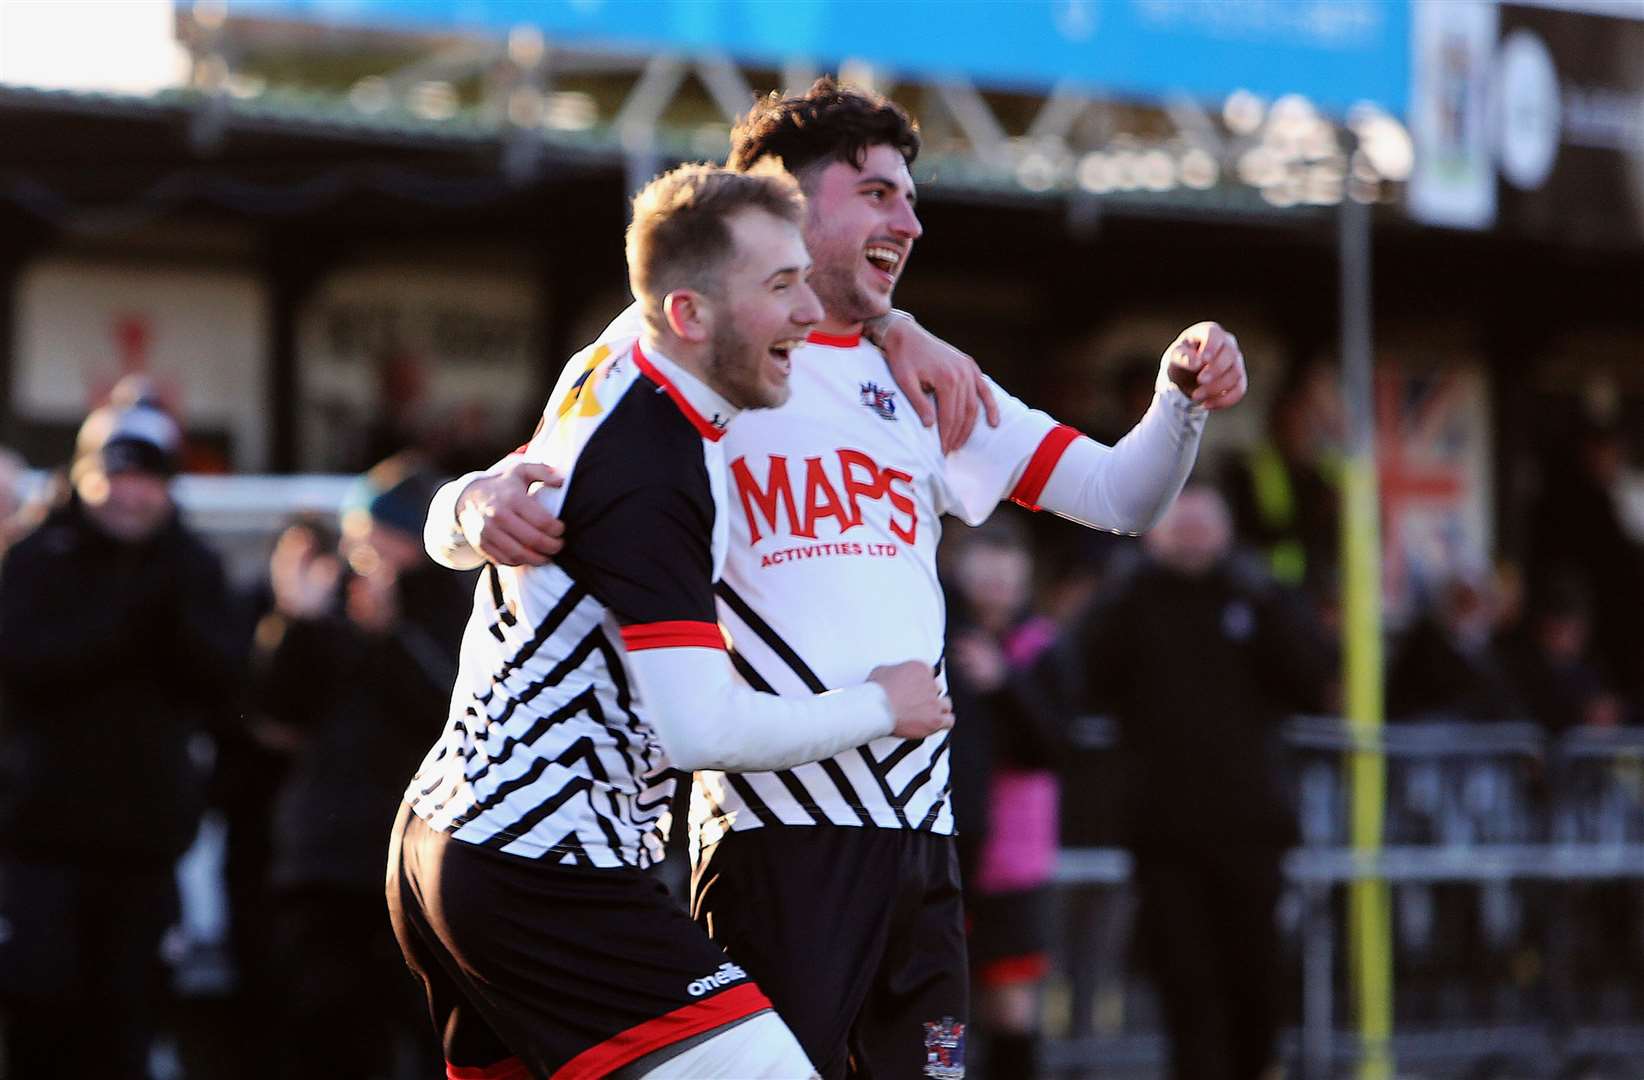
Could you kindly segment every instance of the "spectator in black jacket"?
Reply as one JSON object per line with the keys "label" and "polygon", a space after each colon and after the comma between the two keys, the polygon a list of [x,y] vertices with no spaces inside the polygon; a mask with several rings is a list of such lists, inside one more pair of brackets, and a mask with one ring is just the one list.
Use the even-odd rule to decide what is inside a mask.
{"label": "spectator in black jacket", "polygon": [[1582,634],[1590,636],[1591,660],[1600,678],[1611,684],[1632,678],[1639,656],[1644,653],[1644,621],[1638,614],[1644,607],[1644,550],[1629,535],[1617,501],[1627,454],[1621,428],[1586,422],[1544,462],[1542,491],[1529,516],[1531,525],[1528,576],[1532,598],[1573,588],[1585,597],[1587,627]]}
{"label": "spectator in black jacket", "polygon": [[1459,571],[1445,581],[1431,610],[1423,613],[1405,636],[1389,668],[1386,714],[1392,720],[1498,722],[1521,720],[1529,714],[1514,683],[1512,658],[1503,654],[1497,632],[1496,606],[1492,584],[1483,572]]}
{"label": "spectator in black jacket", "polygon": [[287,1009],[281,1074],[346,1080],[389,1074],[396,1040],[424,1035],[428,1026],[417,1005],[417,986],[404,965],[382,901],[388,835],[406,783],[444,722],[463,627],[471,605],[473,575],[452,576],[423,556],[420,533],[427,503],[439,482],[412,456],[390,458],[365,476],[345,517],[341,552],[319,549],[312,528],[289,529],[276,546],[270,569],[276,609],[259,626],[257,660],[260,737],[289,756],[288,770],[275,799],[271,847],[276,981]]}
{"label": "spectator in black jacket", "polygon": [[0,727],[0,928],[0,991],[6,1010],[9,1075],[20,1077],[86,1076],[120,1080],[145,1078],[154,1005],[163,992],[160,939],[178,913],[173,863],[192,841],[203,805],[211,745],[206,726],[233,708],[242,650],[220,562],[180,521],[168,489],[181,439],[177,425],[159,408],[142,402],[92,412],[80,434],[69,490],[38,527],[11,547],[0,570],[0,680],[5,702]]}
{"label": "spectator in black jacket", "polygon": [[1531,715],[1550,735],[1559,736],[1577,727],[1610,728],[1622,723],[1624,716],[1622,701],[1605,680],[1600,662],[1594,655],[1592,637],[1594,621],[1590,596],[1577,576],[1560,573],[1539,585],[1532,599],[1527,631],[1518,642],[1513,664],[1516,680]]}
{"label": "spectator in black jacket", "polygon": [[1303,606],[1264,574],[1230,558],[1231,530],[1227,507],[1213,489],[1191,484],[1143,542],[1149,560],[1094,610],[1075,641],[1092,697],[1109,703],[1120,724],[1122,745],[1132,765],[1125,801],[1140,904],[1141,940],[1151,961],[1172,1045],[1172,1075],[1180,1080],[1253,1080],[1271,1065],[1279,1020],[1279,948],[1275,909],[1281,891],[1281,855],[1298,837],[1284,782],[1278,722],[1291,712],[1323,709],[1332,672],[1328,647]]}

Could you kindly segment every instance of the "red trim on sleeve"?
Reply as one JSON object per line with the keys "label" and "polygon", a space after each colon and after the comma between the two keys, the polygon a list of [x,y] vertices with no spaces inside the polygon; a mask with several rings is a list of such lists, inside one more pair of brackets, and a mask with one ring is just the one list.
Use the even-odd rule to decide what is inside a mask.
{"label": "red trim on sleeve", "polygon": [[813,330],[809,332],[806,339],[808,343],[839,348],[853,348],[859,345],[862,337],[860,333],[849,335],[832,335]]}
{"label": "red trim on sleeve", "polygon": [[675,384],[659,371],[644,355],[637,341],[633,348],[633,355],[636,365],[645,376],[660,386],[668,395],[686,418],[698,431],[703,438],[712,441],[719,441],[724,435],[724,429],[717,427],[694,408]]}
{"label": "red trim on sleeve", "polygon": [[554,1073],[551,1080],[592,1080],[603,1077],[652,1052],[698,1034],[771,1008],[769,1000],[754,983],[744,983],[631,1028],[581,1053]]}
{"label": "red trim on sleeve", "polygon": [[479,1067],[458,1066],[448,1062],[446,1066],[446,1080],[530,1080],[530,1072],[519,1057],[511,1057],[487,1066]]}
{"label": "red trim on sleeve", "polygon": [[629,651],[676,647],[703,647],[723,650],[725,646],[723,635],[717,623],[679,620],[623,626],[620,631],[623,642]]}
{"label": "red trim on sleeve", "polygon": [[1066,448],[1082,435],[1078,430],[1066,425],[1058,425],[1046,434],[1032,456],[1019,482],[1009,496],[1010,500],[1033,511],[1039,511],[1038,500],[1055,467]]}

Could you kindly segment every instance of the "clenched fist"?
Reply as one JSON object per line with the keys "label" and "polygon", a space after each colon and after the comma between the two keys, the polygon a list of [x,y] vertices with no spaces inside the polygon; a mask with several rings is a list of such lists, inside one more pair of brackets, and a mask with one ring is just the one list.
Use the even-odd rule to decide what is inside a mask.
{"label": "clenched fist", "polygon": [[1235,337],[1215,322],[1201,322],[1183,331],[1164,354],[1163,367],[1170,380],[1193,401],[1210,410],[1219,410],[1235,404],[1245,396],[1248,384],[1244,358]]}
{"label": "clenched fist", "polygon": [[875,668],[869,675],[869,681],[877,683],[885,690],[895,721],[892,734],[905,739],[921,739],[935,732],[950,728],[953,724],[952,701],[941,694],[930,665],[919,661],[907,661],[902,663]]}

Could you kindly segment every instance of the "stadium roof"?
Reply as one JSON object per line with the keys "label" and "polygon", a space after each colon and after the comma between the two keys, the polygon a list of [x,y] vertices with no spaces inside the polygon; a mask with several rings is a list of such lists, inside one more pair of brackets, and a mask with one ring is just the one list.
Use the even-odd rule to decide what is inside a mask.
{"label": "stadium roof", "polygon": [[[632,186],[672,161],[722,158],[731,121],[764,87],[804,85],[817,72],[797,61],[778,68],[736,63],[718,52],[618,54],[550,43],[529,26],[508,35],[351,28],[261,15],[292,4],[179,5],[175,33],[190,59],[188,84],[149,95],[0,87],[10,137],[0,148],[0,194],[47,221],[83,220],[85,207],[125,199],[141,214],[196,197],[254,214],[318,202],[360,189],[406,194],[423,203],[495,200],[551,171],[622,169]],[[1303,98],[1234,94],[1217,109],[1181,96],[1157,104],[1120,100],[1061,86],[1044,93],[988,89],[959,78],[896,82],[871,67],[854,64],[839,74],[888,92],[919,115],[926,143],[915,173],[929,198],[969,201],[1067,200],[1072,214],[1106,212],[1263,219],[1336,203],[1350,187],[1357,197],[1394,200],[1409,139],[1388,114],[1368,109],[1352,121],[1362,147],[1391,153],[1352,151],[1346,130]],[[74,117],[73,138],[56,123]]]}

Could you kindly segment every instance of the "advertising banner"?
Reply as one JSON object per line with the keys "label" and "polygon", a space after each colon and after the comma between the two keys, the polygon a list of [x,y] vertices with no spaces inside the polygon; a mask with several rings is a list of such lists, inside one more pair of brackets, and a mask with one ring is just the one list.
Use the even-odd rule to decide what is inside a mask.
{"label": "advertising banner", "polygon": [[851,58],[920,78],[964,77],[985,84],[1041,90],[1064,80],[1088,91],[1149,97],[1183,94],[1218,102],[1239,88],[1270,97],[1295,92],[1336,113],[1364,100],[1402,116],[1408,92],[1408,3],[1403,0],[950,0],[939,3],[840,3],[835,0],[586,0],[527,4],[512,0],[232,0],[231,13],[347,24],[505,33],[522,24],[536,27],[553,43],[628,52],[670,49],[686,52],[715,51],[743,61],[778,65],[796,59],[830,66]]}
{"label": "advertising banner", "polygon": [[1571,245],[1603,248],[1644,242],[1644,4],[1497,3],[1493,0],[1424,0],[1413,8],[1410,126],[1417,157],[1407,196],[1412,217],[1429,224],[1469,228],[1498,227]]}
{"label": "advertising banner", "polygon": [[1644,4],[1633,5],[1634,18],[1508,4],[1502,7],[1496,79],[1498,150],[1502,180],[1499,219],[1509,229],[1582,246],[1607,247],[1644,243]]}

